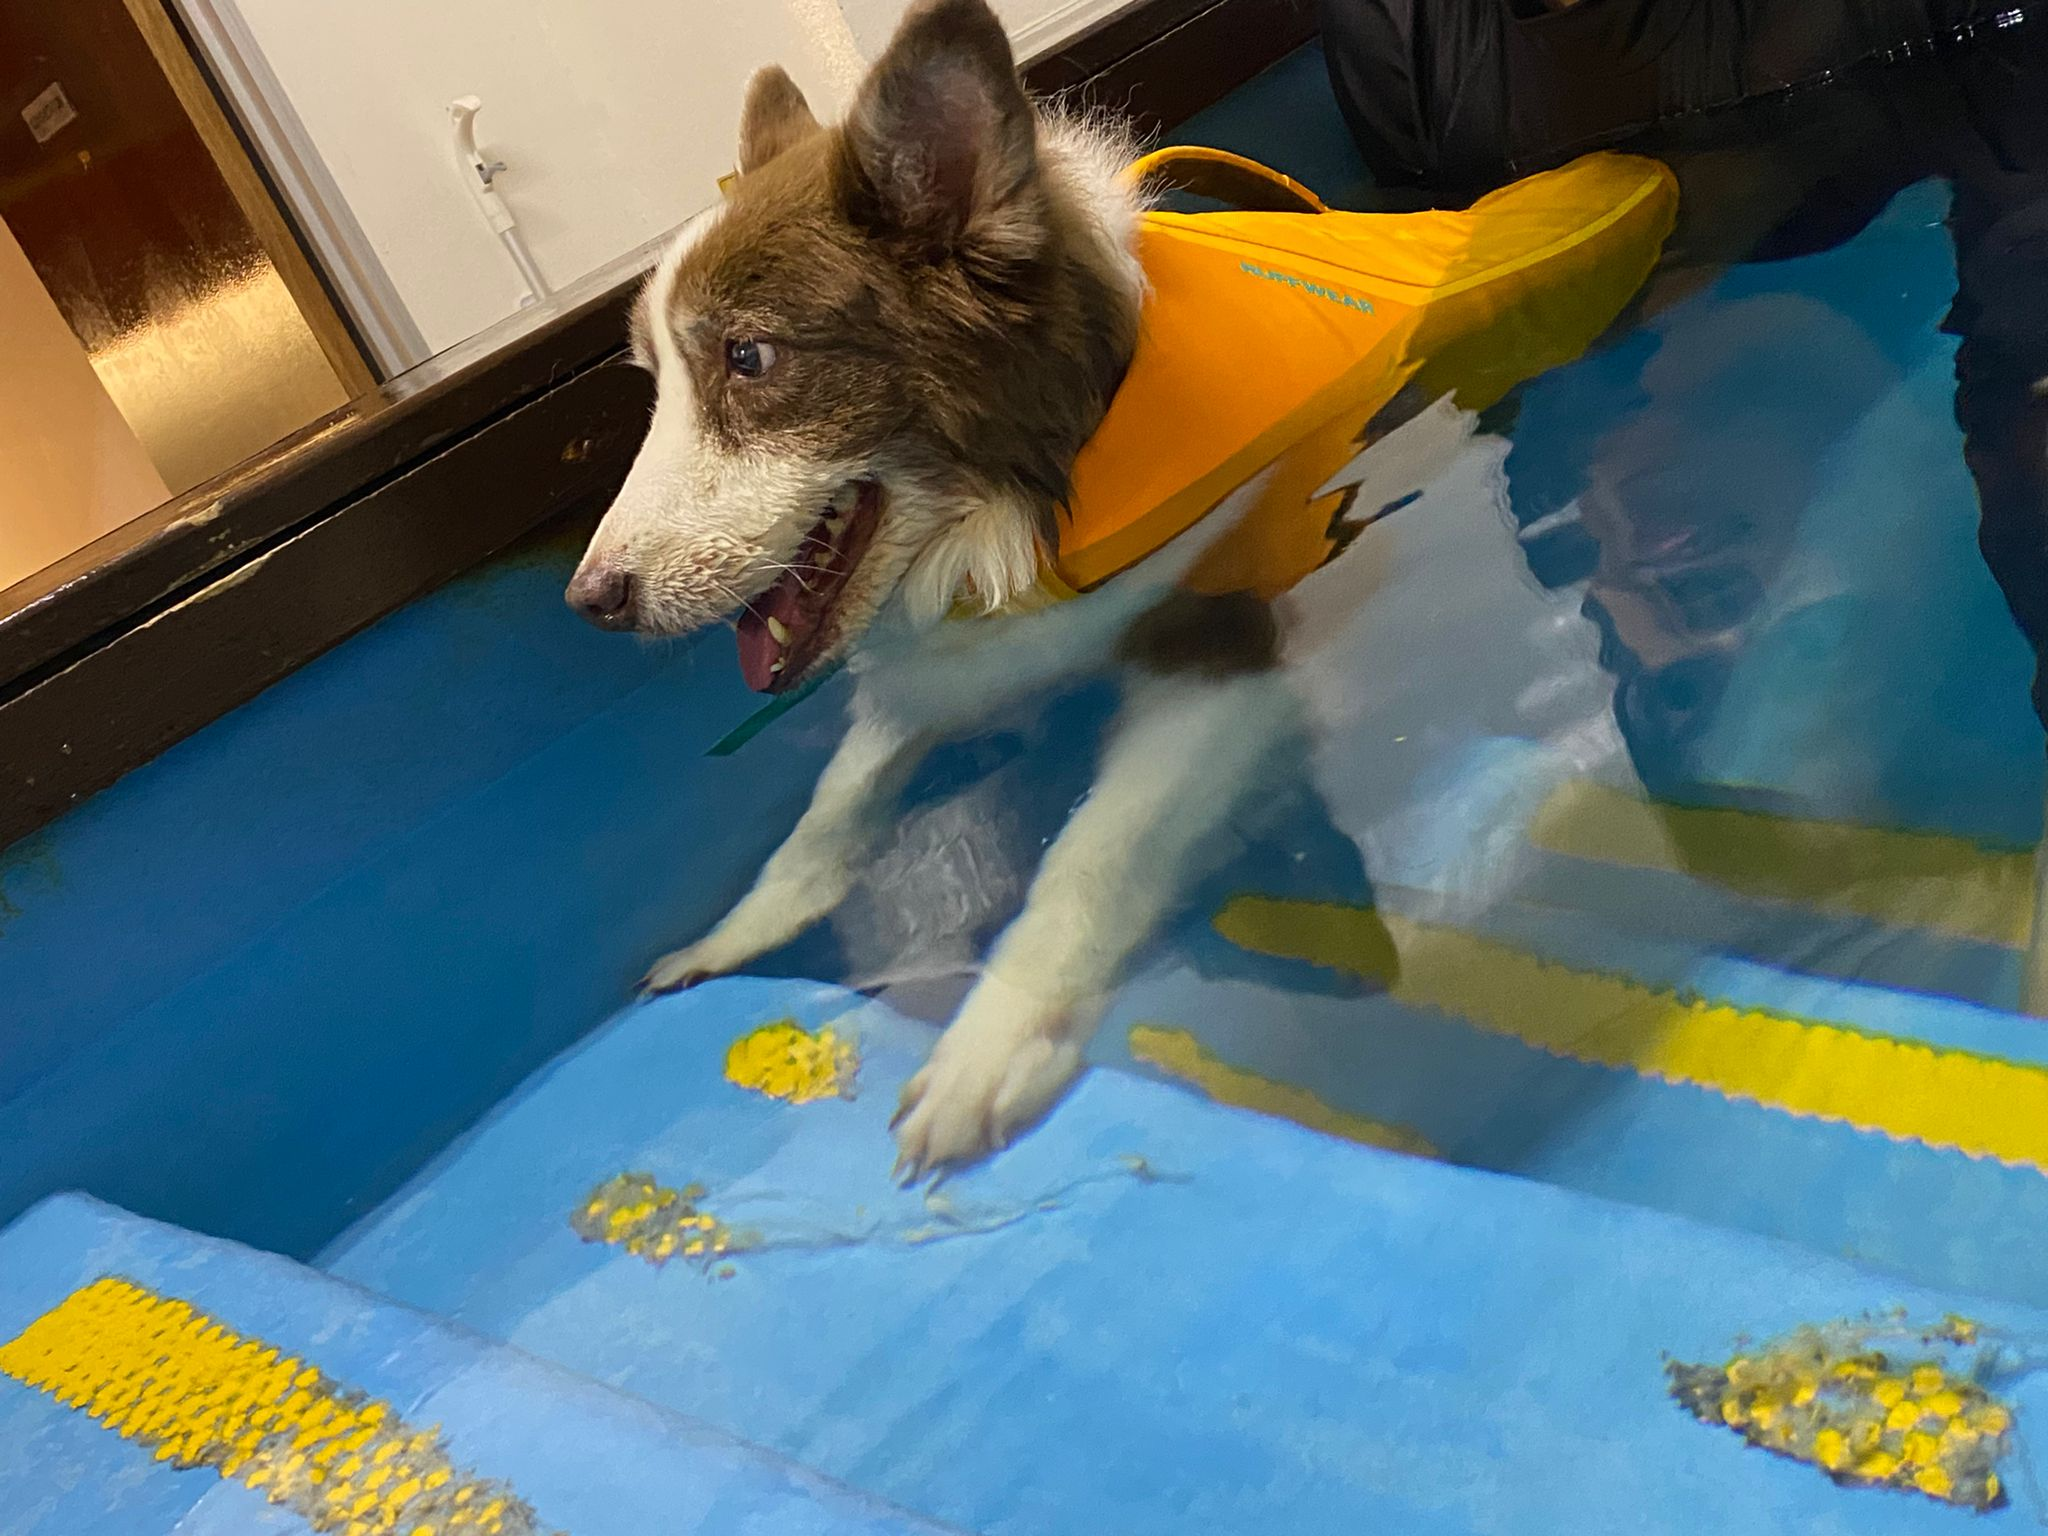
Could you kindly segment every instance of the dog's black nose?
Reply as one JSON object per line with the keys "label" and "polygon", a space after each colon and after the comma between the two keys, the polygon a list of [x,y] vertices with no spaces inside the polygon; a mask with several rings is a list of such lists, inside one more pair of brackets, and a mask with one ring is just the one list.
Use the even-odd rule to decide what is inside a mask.
{"label": "dog's black nose", "polygon": [[601,628],[615,630],[631,628],[634,622],[635,583],[629,571],[607,563],[598,563],[579,569],[566,590],[566,601],[582,617]]}

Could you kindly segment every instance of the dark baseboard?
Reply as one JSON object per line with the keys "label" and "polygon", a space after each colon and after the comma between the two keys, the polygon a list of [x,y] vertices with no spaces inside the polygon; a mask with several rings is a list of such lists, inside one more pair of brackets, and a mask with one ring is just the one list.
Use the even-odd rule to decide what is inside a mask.
{"label": "dark baseboard", "polygon": [[[213,482],[174,500],[0,594],[0,849],[12,843],[331,647],[561,514],[592,510],[621,480],[645,425],[647,381],[619,362],[634,278],[588,293],[502,347],[487,336],[353,404]],[[1171,128],[1314,35],[1309,0],[1145,0],[1025,68],[1030,87],[1129,114],[1145,133]]]}
{"label": "dark baseboard", "polygon": [[[333,513],[286,537],[139,624],[129,626],[0,706],[0,846],[36,828],[375,620],[482,561],[555,516],[610,490],[644,431],[651,399],[646,374],[620,360],[598,365],[517,408]],[[495,501],[492,515],[478,515],[485,500]]]}

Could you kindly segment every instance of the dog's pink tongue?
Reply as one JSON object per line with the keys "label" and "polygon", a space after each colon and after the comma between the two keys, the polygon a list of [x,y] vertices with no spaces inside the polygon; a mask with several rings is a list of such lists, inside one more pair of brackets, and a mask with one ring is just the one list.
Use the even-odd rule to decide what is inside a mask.
{"label": "dog's pink tongue", "polygon": [[749,608],[741,614],[736,626],[738,651],[743,680],[749,689],[761,692],[769,691],[776,676],[771,670],[782,649],[768,631],[764,620]]}
{"label": "dog's pink tongue", "polygon": [[[797,640],[809,627],[809,621],[802,613],[794,577],[785,577],[741,612],[736,627],[738,651],[743,680],[750,689],[760,692],[778,692],[791,677],[775,665],[784,660]],[[768,626],[770,618],[783,626],[788,642],[778,641]]]}

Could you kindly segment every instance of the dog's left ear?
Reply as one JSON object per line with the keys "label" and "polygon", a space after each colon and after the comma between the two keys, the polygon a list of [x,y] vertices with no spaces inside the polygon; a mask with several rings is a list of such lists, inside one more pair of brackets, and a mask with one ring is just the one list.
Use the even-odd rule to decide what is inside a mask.
{"label": "dog's left ear", "polygon": [[907,237],[937,250],[956,248],[971,239],[1000,236],[1003,208],[1032,176],[1036,166],[1036,117],[1019,81],[1007,35],[984,0],[916,0],[858,93],[845,124],[849,209],[856,221],[881,233]]}
{"label": "dog's left ear", "polygon": [[752,174],[804,138],[819,131],[820,126],[799,87],[781,67],[772,65],[759,69],[749,81],[742,110],[738,154],[738,170],[742,176]]}

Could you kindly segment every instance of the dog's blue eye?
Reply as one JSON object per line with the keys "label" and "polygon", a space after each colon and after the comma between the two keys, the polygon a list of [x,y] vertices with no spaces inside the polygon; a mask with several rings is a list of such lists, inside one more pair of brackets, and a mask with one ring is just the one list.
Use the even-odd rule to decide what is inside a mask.
{"label": "dog's blue eye", "polygon": [[776,350],[771,343],[749,338],[728,340],[725,346],[725,360],[728,373],[739,378],[753,379],[761,377],[776,362]]}

